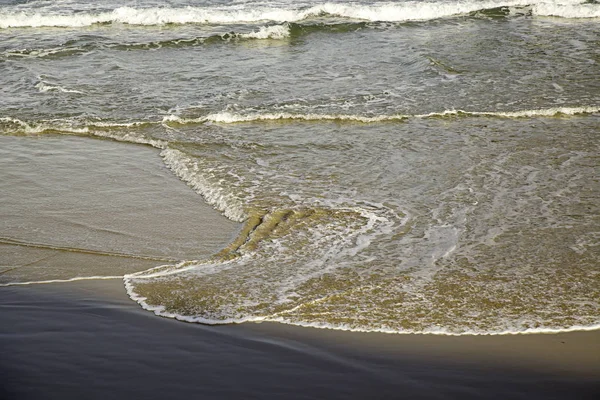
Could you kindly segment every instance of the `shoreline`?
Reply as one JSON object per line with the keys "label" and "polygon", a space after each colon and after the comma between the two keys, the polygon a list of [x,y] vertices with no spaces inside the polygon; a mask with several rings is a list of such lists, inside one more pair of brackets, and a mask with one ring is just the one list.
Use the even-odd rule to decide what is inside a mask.
{"label": "shoreline", "polygon": [[[600,330],[545,334],[485,335],[445,335],[406,333],[356,332],[333,329],[316,329],[277,322],[248,323],[211,326],[160,318],[128,297],[121,275],[157,267],[153,261],[104,254],[61,251],[51,248],[33,248],[4,244],[0,246],[6,265],[23,265],[20,269],[6,270],[2,280],[46,278],[46,284],[0,285],[0,395],[0,399],[70,399],[143,398],[150,399],[202,397],[207,398],[289,399],[438,398],[483,399],[596,399],[600,393]],[[51,138],[43,141],[26,143],[47,152],[51,145],[62,154],[57,166],[71,173],[71,181],[82,186],[75,192],[89,196],[84,201],[56,192],[57,205],[68,210],[85,204],[107,205],[95,197],[88,170],[70,172],[74,155],[87,151],[87,164],[98,153],[97,167],[120,179],[109,186],[111,208],[81,212],[94,220],[76,225],[95,234],[110,251],[138,255],[138,247],[147,249],[141,253],[159,257],[170,252],[163,246],[174,233],[195,238],[179,250],[208,256],[227,245],[240,226],[223,218],[165,169],[154,151],[130,152],[128,146],[111,142],[92,142],[79,138]],[[116,165],[121,161],[145,166],[141,173],[165,191],[163,196],[136,207],[136,225],[115,219],[118,229],[102,227],[114,206],[120,188],[128,188],[129,174],[117,175]],[[44,226],[53,231],[30,238],[31,229],[23,229],[22,239],[61,247],[77,238],[80,232],[63,221],[51,221],[19,211],[25,207],[15,191],[11,214],[25,216],[31,227]],[[181,224],[156,223],[155,218],[171,223],[182,207],[196,217],[183,230]],[[161,215],[146,220],[144,210],[156,213],[156,205],[165,199],[178,199],[172,206],[160,208]],[[74,274],[97,270],[107,275],[96,279],[66,278]],[[122,199],[123,207],[139,201],[139,189]],[[138,180],[144,192],[155,193],[148,181]],[[23,222],[16,220],[5,229],[12,232]],[[18,147],[20,139],[4,138]],[[41,179],[35,169],[28,175]],[[50,206],[34,211],[52,211]],[[124,248],[122,238],[131,238]],[[64,206],[66,198],[74,205]]]}
{"label": "shoreline", "polygon": [[509,398],[546,399],[595,398],[600,391],[600,331],[529,335],[483,336],[398,335],[313,329],[271,322],[213,326],[176,321],[155,316],[127,297],[121,281],[74,281],[66,285],[51,284],[22,287],[5,287],[0,290],[0,317],[4,322],[0,330],[2,359],[0,371],[5,378],[4,398],[76,398],[83,395],[92,398],[101,398],[110,394],[120,398],[143,395],[147,398],[187,397],[210,386],[204,398],[365,398],[375,394],[375,398]]}
{"label": "shoreline", "polygon": [[[573,333],[600,331],[600,324],[588,326],[574,326],[567,328],[535,328],[522,331],[476,332],[466,332],[458,333],[446,331],[442,329],[418,332],[406,331],[398,331],[379,329],[370,330],[297,322],[292,322],[282,319],[281,320],[264,318],[249,319],[240,321],[236,320],[221,322],[216,322],[198,317],[188,317],[177,314],[160,312],[160,307],[151,306],[139,302],[145,299],[134,294],[128,289],[128,285],[124,280],[125,276],[108,276],[89,276],[37,281],[11,282],[0,283],[0,287],[17,287],[56,284],[64,284],[78,282],[106,280],[124,282],[123,287],[128,298],[135,304],[145,311],[162,318],[175,320],[179,322],[209,326],[220,326],[254,324],[263,324],[261,323],[287,325],[302,328],[364,334],[407,335],[426,336],[461,337],[515,336],[528,335],[557,335]],[[153,269],[139,272],[143,273]]]}

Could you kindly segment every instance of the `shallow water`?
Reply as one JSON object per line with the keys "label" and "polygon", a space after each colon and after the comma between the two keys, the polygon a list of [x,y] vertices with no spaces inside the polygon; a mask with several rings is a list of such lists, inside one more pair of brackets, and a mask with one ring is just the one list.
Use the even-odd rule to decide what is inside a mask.
{"label": "shallow water", "polygon": [[108,138],[157,147],[165,165],[226,217],[246,225],[230,245],[201,262],[186,261],[125,276],[127,291],[145,307],[163,315],[210,324],[262,320],[344,329],[393,332],[492,333],[585,329],[599,325],[600,280],[598,163],[600,116],[600,33],[600,6],[594,2],[554,1],[459,2],[442,0],[422,2],[193,2],[187,1],[80,4],[76,1],[14,3],[0,7],[0,65],[4,95],[0,100],[0,133],[11,136],[57,134]]}
{"label": "shallow water", "polygon": [[117,279],[125,274],[136,272],[164,264],[197,258],[206,258],[227,244],[236,234],[240,225],[219,215],[198,196],[175,177],[163,164],[155,149],[137,145],[69,136],[46,135],[35,137],[0,136],[0,281],[0,285],[16,282],[30,282],[92,277]]}

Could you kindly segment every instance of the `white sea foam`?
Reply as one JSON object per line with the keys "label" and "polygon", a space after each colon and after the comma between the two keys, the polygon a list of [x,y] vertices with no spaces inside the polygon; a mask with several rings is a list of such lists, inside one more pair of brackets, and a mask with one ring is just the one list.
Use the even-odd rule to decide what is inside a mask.
{"label": "white sea foam", "polygon": [[200,317],[186,316],[174,313],[167,312],[164,306],[156,305],[152,305],[147,302],[147,298],[139,295],[135,291],[132,281],[133,276],[125,276],[123,279],[125,288],[128,295],[131,299],[139,304],[144,309],[152,312],[156,315],[163,317],[170,318],[185,322],[195,323],[199,323],[207,325],[230,324],[247,322],[260,321],[260,319],[247,319],[243,320],[235,319],[228,319],[220,321],[217,321]]}
{"label": "white sea foam", "polygon": [[217,8],[203,7],[194,7],[176,8],[164,7],[144,8],[120,7],[111,11],[93,13],[83,12],[66,15],[61,14],[0,11],[0,28],[53,26],[58,27],[80,27],[106,23],[118,23],[138,25],[187,24],[191,23],[230,24],[249,22],[253,23],[265,21],[280,22],[292,22],[325,15],[335,16],[361,20],[398,22],[416,20],[429,20],[467,14],[476,11],[506,6],[519,6],[534,5],[534,14],[564,16],[571,18],[588,18],[597,16],[597,4],[583,4],[579,1],[565,0],[530,0],[480,1],[470,0],[468,1],[434,2],[409,1],[400,3],[389,2],[372,5],[360,5],[353,3],[325,3],[306,8],[253,6],[256,8],[222,7]]}
{"label": "white sea foam", "polygon": [[15,125],[17,130],[29,134],[35,134],[53,131],[77,134],[91,134],[96,136],[107,137],[117,140],[150,145],[160,149],[167,149],[168,142],[150,139],[141,134],[136,134],[125,131],[106,132],[104,128],[128,128],[145,125],[174,123],[181,124],[214,123],[229,124],[249,122],[294,120],[307,121],[333,121],[367,123],[374,123],[400,121],[412,118],[418,118],[422,119],[443,117],[462,116],[508,118],[524,118],[570,116],[600,113],[600,106],[585,106],[583,107],[563,107],[503,112],[455,110],[448,110],[423,114],[398,114],[371,116],[366,116],[350,114],[284,113],[242,113],[222,112],[210,114],[204,117],[192,118],[182,118],[176,115],[170,115],[163,117],[162,121],[130,122],[125,123],[96,121],[84,122],[65,119],[46,120],[34,122],[26,122],[16,118],[8,117],[0,117],[0,123]]}
{"label": "white sea foam", "polygon": [[509,329],[494,331],[482,331],[468,330],[457,332],[442,328],[430,328],[422,330],[412,330],[408,329],[398,330],[383,328],[359,328],[345,324],[334,325],[332,324],[308,322],[286,318],[277,314],[266,316],[255,316],[240,318],[211,319],[198,316],[188,316],[166,311],[164,306],[148,304],[145,297],[141,296],[136,293],[131,279],[136,277],[131,275],[125,275],[124,280],[125,287],[129,297],[138,303],[144,309],[152,312],[156,315],[181,321],[209,325],[216,325],[239,324],[251,322],[274,322],[304,327],[345,331],[371,333],[402,334],[415,334],[449,336],[489,336],[535,334],[551,334],[571,332],[600,330],[600,324],[588,325],[575,325],[564,328],[545,328]]}
{"label": "white sea foam", "polygon": [[178,116],[173,114],[169,114],[169,115],[163,117],[161,122],[164,124],[168,124],[170,122],[181,124],[202,123],[207,121],[206,118],[182,118]]}
{"label": "white sea foam", "polygon": [[543,109],[506,112],[469,111],[461,110],[444,110],[446,111],[412,115],[406,114],[399,114],[371,116],[365,116],[349,114],[324,114],[310,113],[306,114],[298,113],[251,113],[245,114],[241,113],[223,112],[211,114],[204,118],[192,119],[184,119],[174,116],[169,118],[168,120],[184,124],[189,123],[209,122],[227,124],[246,122],[289,120],[320,121],[342,121],[366,123],[373,123],[395,121],[399,121],[411,118],[430,118],[454,116],[481,116],[505,118],[550,117],[564,115],[571,116],[581,114],[588,114],[600,112],[600,107],[592,106],[585,107],[564,107]]}
{"label": "white sea foam", "polygon": [[533,15],[558,17],[574,19],[595,18],[600,18],[600,4],[564,4],[542,3],[541,4],[537,4],[532,7],[532,11]]}
{"label": "white sea foam", "polygon": [[76,90],[67,89],[62,87],[58,85],[53,85],[46,83],[48,82],[40,81],[35,86],[41,94],[42,93],[53,92],[72,93],[83,94],[83,92]]}
{"label": "white sea foam", "polygon": [[[322,323],[314,323],[292,320],[278,315],[249,317],[245,318],[230,318],[219,320],[209,319],[196,316],[188,316],[167,312],[164,306],[157,306],[148,304],[145,297],[139,295],[135,292],[132,280],[138,278],[149,278],[183,272],[188,269],[193,269],[199,266],[195,265],[185,267],[184,264],[190,262],[184,262],[174,265],[154,267],[148,270],[122,276],[98,276],[76,277],[68,279],[60,279],[37,281],[0,283],[0,287],[17,286],[41,284],[66,283],[87,280],[102,280],[123,279],[125,288],[129,297],[141,305],[143,309],[150,311],[160,316],[187,322],[211,325],[238,324],[250,322],[274,322],[305,327],[357,332],[397,334],[419,334],[453,336],[486,336],[532,334],[552,334],[570,332],[600,330],[600,324],[588,325],[576,325],[565,328],[544,328],[512,329],[493,331],[478,331],[468,330],[461,332],[456,332],[441,328],[433,328],[422,330],[397,330],[381,328],[358,328],[343,324],[337,325]],[[167,268],[169,270],[152,273],[152,271]]]}
{"label": "white sea foam", "polygon": [[290,36],[290,29],[288,25],[276,25],[272,26],[266,27],[261,27],[258,31],[250,33],[238,35],[242,38],[249,39],[282,39],[286,38]]}
{"label": "white sea foam", "polygon": [[98,131],[94,131],[90,133],[94,136],[109,138],[118,141],[130,143],[144,144],[149,145],[155,148],[160,149],[165,149],[168,145],[166,141],[150,139],[142,135],[134,133],[122,132]]}
{"label": "white sea foam", "polygon": [[[208,122],[221,123],[225,124],[245,122],[264,121],[291,120],[320,121],[328,120],[331,121],[343,121],[369,123],[400,120],[410,117],[405,115],[383,115],[372,117],[356,115],[342,114],[321,114],[311,113],[307,114],[287,113],[269,113],[259,114],[257,113],[245,114],[226,112],[222,112],[209,115],[203,119]],[[199,122],[196,120],[190,120],[190,122],[194,121]],[[181,122],[186,120],[179,120]]]}
{"label": "white sea foam", "polygon": [[292,325],[315,328],[336,330],[357,332],[376,333],[399,334],[418,334],[431,335],[454,336],[490,336],[509,335],[532,334],[551,334],[582,331],[589,331],[600,330],[600,324],[590,325],[576,325],[565,328],[530,328],[521,330],[517,329],[512,329],[493,331],[482,331],[466,330],[462,332],[456,332],[441,328],[431,328],[423,330],[397,330],[381,328],[358,328],[347,325],[334,325],[323,323],[309,323],[300,321],[296,321],[280,317],[270,318],[272,317],[266,317],[256,321],[262,321],[277,322]]}
{"label": "white sea foam", "polygon": [[416,115],[413,117],[422,118],[426,118],[450,116],[454,115],[458,116],[462,115],[467,116],[480,116],[512,118],[539,117],[551,117],[563,115],[571,116],[581,114],[590,114],[600,112],[600,107],[596,106],[586,106],[582,107],[561,107],[542,109],[525,110],[504,112],[480,111],[452,110],[446,110],[442,112],[438,112]]}
{"label": "white sea foam", "polygon": [[72,121],[64,120],[49,120],[33,123],[29,123],[16,118],[8,117],[0,117],[0,124],[1,122],[19,127],[15,130],[30,134],[38,134],[48,132],[56,132],[54,131],[76,134],[85,134],[89,132],[88,127],[82,127],[74,125]]}
{"label": "white sea foam", "polygon": [[512,118],[535,117],[550,117],[562,115],[566,115],[570,116],[582,114],[591,114],[600,112],[600,107],[596,106],[587,106],[585,107],[560,107],[544,109],[528,110],[509,112],[477,112],[457,111],[469,115],[478,116],[491,116]]}

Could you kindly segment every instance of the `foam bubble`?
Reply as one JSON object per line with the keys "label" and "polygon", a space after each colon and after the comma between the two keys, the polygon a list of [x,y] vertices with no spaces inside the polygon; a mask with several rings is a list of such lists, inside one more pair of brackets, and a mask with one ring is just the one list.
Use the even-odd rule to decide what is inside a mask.
{"label": "foam bubble", "polygon": [[251,322],[274,322],[296,326],[344,331],[368,333],[439,335],[440,336],[490,336],[536,334],[553,334],[571,332],[600,330],[600,324],[586,325],[575,325],[564,328],[556,328],[546,327],[522,329],[509,329],[493,331],[466,330],[458,332],[439,327],[433,327],[422,330],[402,329],[394,329],[379,327],[358,327],[347,324],[333,324],[292,320],[275,314],[266,316],[248,316],[250,317],[216,319],[197,316],[184,315],[166,311],[165,306],[150,304],[147,298],[136,293],[133,280],[140,275],[133,274],[123,276],[125,286],[128,296],[139,304],[144,309],[152,312],[156,315],[181,321],[209,325],[216,325],[239,324]]}
{"label": "foam bubble", "polygon": [[512,329],[493,331],[485,331],[467,330],[460,332],[456,332],[441,328],[431,328],[423,330],[398,330],[382,328],[358,328],[345,324],[335,325],[323,323],[313,323],[294,321],[281,317],[271,318],[267,317],[260,320],[264,321],[277,322],[285,324],[306,327],[356,332],[373,333],[400,334],[418,334],[429,335],[452,336],[492,336],[509,335],[532,334],[551,334],[571,332],[600,330],[600,324],[590,325],[576,325],[566,328],[531,328],[522,330],[516,329]]}
{"label": "foam bubble", "polygon": [[71,54],[83,51],[81,49],[64,47],[56,47],[58,48],[40,49],[14,49],[5,51],[1,54],[7,57],[34,58],[41,58],[53,56],[63,54]]}

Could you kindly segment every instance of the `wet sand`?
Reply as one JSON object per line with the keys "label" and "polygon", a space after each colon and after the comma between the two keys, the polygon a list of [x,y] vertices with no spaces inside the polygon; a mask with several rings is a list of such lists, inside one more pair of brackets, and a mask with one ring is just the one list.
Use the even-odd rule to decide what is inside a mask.
{"label": "wet sand", "polygon": [[7,399],[195,398],[216,399],[242,398],[255,399],[348,399],[395,398],[420,399],[595,399],[600,393],[600,331],[533,335],[461,337],[353,333],[297,327],[271,323],[213,327],[186,323],[158,317],[142,309],[127,297],[119,280],[55,284],[5,287],[0,289],[0,374],[3,378],[1,397]]}
{"label": "wet sand", "polygon": [[0,283],[64,279],[82,276],[117,276],[183,260],[206,258],[226,246],[236,235],[240,225],[223,217],[165,167],[158,150],[147,146],[91,138],[51,135],[25,137],[0,136]]}

